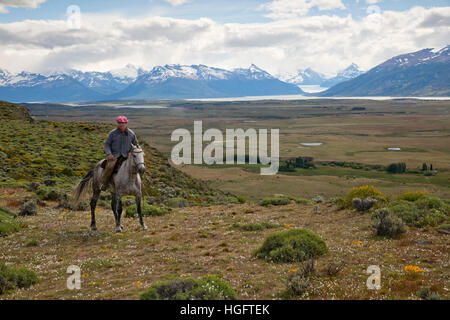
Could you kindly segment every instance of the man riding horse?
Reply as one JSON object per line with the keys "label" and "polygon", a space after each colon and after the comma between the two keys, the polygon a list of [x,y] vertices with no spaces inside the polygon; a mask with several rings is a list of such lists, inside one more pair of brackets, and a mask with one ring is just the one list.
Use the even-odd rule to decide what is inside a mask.
{"label": "man riding horse", "polygon": [[127,159],[132,144],[137,146],[138,142],[135,133],[131,129],[127,128],[128,119],[124,116],[119,116],[116,118],[117,128],[110,131],[104,144],[104,149],[107,156],[107,162],[102,175],[102,191],[106,190],[110,179],[113,173],[116,173],[122,162]]}
{"label": "man riding horse", "polygon": [[97,162],[96,166],[85,175],[73,190],[73,202],[74,206],[85,196],[92,191],[92,196],[90,201],[91,215],[91,229],[96,230],[95,210],[101,191],[109,188],[111,192],[111,207],[114,214],[116,225],[116,232],[122,232],[123,229],[121,224],[122,204],[121,200],[122,196],[129,195],[135,196],[136,206],[140,224],[144,230],[148,228],[144,224],[141,204],[142,198],[141,176],[145,171],[145,165],[143,148],[139,147],[136,136],[133,131],[127,128],[127,118],[123,116],[119,116],[116,120],[118,126],[108,134],[108,135],[103,147],[108,157]]}

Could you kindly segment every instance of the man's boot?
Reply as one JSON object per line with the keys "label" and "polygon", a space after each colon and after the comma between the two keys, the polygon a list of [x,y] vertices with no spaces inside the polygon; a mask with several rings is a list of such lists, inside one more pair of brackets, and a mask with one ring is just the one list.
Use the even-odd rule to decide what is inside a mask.
{"label": "man's boot", "polygon": [[109,182],[110,179],[114,170],[115,164],[116,164],[116,160],[110,160],[108,159],[105,167],[102,173],[101,181],[102,187],[101,185],[101,190],[104,191],[107,189]]}

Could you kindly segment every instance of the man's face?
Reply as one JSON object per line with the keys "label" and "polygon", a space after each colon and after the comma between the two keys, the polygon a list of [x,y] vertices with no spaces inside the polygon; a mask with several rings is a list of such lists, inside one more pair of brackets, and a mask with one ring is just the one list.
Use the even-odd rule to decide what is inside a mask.
{"label": "man's face", "polygon": [[127,123],[118,123],[117,125],[120,131],[125,131],[127,127]]}

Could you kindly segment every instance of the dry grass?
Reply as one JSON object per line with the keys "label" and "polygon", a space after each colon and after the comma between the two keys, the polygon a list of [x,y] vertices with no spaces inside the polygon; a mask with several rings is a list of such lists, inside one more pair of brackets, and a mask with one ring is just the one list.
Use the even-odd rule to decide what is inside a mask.
{"label": "dry grass", "polygon": [[[410,229],[401,239],[387,240],[374,238],[369,227],[370,215],[338,210],[323,203],[319,205],[319,214],[313,214],[315,206],[293,204],[272,208],[266,208],[251,203],[219,206],[182,208],[166,216],[146,218],[147,231],[141,231],[137,219],[123,219],[124,234],[114,234],[114,221],[112,213],[104,209],[98,209],[97,220],[98,232],[92,232],[88,229],[90,216],[88,212],[74,212],[52,209],[56,203],[49,203],[48,207],[40,208],[37,216],[23,218],[29,227],[0,240],[0,259],[12,265],[25,267],[35,270],[42,280],[30,289],[13,291],[1,297],[7,299],[135,299],[154,282],[181,275],[199,277],[208,274],[218,274],[235,288],[240,299],[277,299],[283,297],[288,271],[299,267],[299,263],[272,263],[254,258],[253,252],[271,232],[284,230],[289,227],[303,227],[317,232],[327,243],[330,251],[316,262],[319,276],[314,277],[307,297],[313,299],[417,299],[415,292],[421,286],[430,286],[442,296],[448,298],[448,281],[450,274],[448,259],[449,237],[431,230]],[[82,274],[82,289],[71,291],[66,288],[67,267],[74,264],[80,266]],[[366,288],[366,268],[370,265],[380,265],[382,290],[372,291]],[[236,222],[269,222],[282,225],[278,228],[256,231],[241,231],[230,227]],[[344,268],[334,276],[326,276],[326,270],[330,263],[340,263],[345,260]],[[424,273],[410,275],[403,270],[405,265],[417,265],[424,269]],[[411,240],[422,239],[430,241],[431,245],[412,245]],[[37,245],[27,246],[33,240]]]}

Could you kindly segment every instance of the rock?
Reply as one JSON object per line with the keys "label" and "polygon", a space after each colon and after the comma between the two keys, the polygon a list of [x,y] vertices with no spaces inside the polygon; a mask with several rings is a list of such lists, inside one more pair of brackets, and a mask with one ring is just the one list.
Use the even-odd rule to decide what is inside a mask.
{"label": "rock", "polygon": [[437,232],[443,234],[450,234],[450,230],[446,229],[438,229]]}
{"label": "rock", "polygon": [[37,215],[37,207],[36,202],[32,200],[33,201],[28,201],[23,204],[20,208],[19,210],[19,214],[20,216],[33,215]]}

